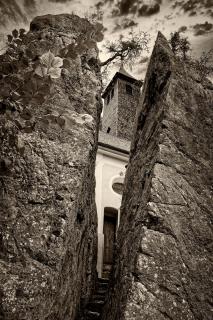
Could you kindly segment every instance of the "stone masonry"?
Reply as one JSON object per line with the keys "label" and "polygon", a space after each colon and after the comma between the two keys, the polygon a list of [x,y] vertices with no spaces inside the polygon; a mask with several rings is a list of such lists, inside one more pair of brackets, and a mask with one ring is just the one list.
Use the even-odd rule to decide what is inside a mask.
{"label": "stone masonry", "polygon": [[[117,109],[118,103],[118,83],[117,81],[114,85],[113,90],[114,88],[114,95],[115,96],[111,97],[111,92],[108,93],[104,100],[104,111],[101,126],[103,128],[101,128],[104,133],[107,133],[108,128],[110,128],[110,135],[115,136],[117,135],[118,115],[118,107]],[[108,98],[108,96],[109,94],[111,98],[108,104],[108,101],[107,103]]]}
{"label": "stone masonry", "polygon": [[98,62],[98,52],[96,44],[96,29],[86,20],[73,15],[52,15],[35,18],[31,24],[30,31],[24,36],[20,33],[20,40],[14,32],[14,37],[6,53],[0,57],[0,102],[0,274],[0,320],[70,320],[75,319],[80,303],[85,304],[93,288],[96,275],[97,235],[97,221],[94,195],[95,183],[94,174],[99,120],[101,111],[101,100],[100,96],[101,84]]}
{"label": "stone masonry", "polygon": [[212,160],[213,88],[212,84],[206,79],[202,81],[197,73],[174,56],[165,38],[159,33],[152,55],[148,69],[143,90],[143,94],[139,105],[134,135],[126,178],[121,211],[121,221],[117,245],[117,254],[111,282],[111,287],[101,320],[209,320],[213,319],[212,274],[212,241],[213,237],[211,224],[213,208],[212,196],[213,166]]}
{"label": "stone masonry", "polygon": [[[102,131],[106,133],[108,128],[110,128],[109,134],[126,140],[131,140],[135,117],[138,103],[140,95],[141,81],[138,81],[130,76],[131,77],[126,76],[119,72],[118,71],[104,93],[104,111],[102,121]],[[131,87],[132,94],[128,94],[126,90],[126,85]],[[112,92],[114,93],[112,97]],[[108,103],[109,96],[110,98]]]}
{"label": "stone masonry", "polygon": [[[136,83],[129,83],[129,81],[125,81],[120,79],[118,79],[118,94],[119,98],[118,103],[118,112],[117,119],[118,117],[117,132],[117,136],[124,139],[129,140],[131,141],[132,137],[133,130],[136,113],[137,107],[139,100],[140,96],[140,92],[141,82],[139,81],[134,82]],[[132,90],[132,95],[128,94],[126,91],[126,85],[127,85],[131,86]]]}

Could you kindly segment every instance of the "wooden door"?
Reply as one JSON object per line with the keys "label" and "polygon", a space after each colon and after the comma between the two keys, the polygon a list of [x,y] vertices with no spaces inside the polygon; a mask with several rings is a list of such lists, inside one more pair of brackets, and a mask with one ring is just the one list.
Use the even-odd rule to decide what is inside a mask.
{"label": "wooden door", "polygon": [[112,265],[113,263],[114,247],[116,235],[116,219],[115,217],[111,217],[105,216],[104,219],[104,231],[103,229],[104,235],[104,256],[103,261],[104,265]]}

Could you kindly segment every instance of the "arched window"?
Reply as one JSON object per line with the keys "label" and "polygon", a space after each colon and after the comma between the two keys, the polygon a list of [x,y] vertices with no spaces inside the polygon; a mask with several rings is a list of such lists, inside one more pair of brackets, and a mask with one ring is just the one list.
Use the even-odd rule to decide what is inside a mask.
{"label": "arched window", "polygon": [[122,173],[122,177],[120,172],[120,176],[118,176],[114,177],[114,178],[111,183],[113,184],[111,185],[114,192],[118,194],[118,195],[122,195],[123,194],[124,182],[124,177]]}
{"label": "arched window", "polygon": [[121,195],[123,194],[123,192],[124,184],[120,182],[116,182],[112,184],[112,187],[113,191]]}

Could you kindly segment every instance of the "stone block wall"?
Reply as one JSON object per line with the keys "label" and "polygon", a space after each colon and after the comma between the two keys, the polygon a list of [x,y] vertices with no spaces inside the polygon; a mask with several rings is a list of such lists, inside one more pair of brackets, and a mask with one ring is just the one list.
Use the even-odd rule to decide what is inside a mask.
{"label": "stone block wall", "polygon": [[[132,140],[132,136],[135,118],[138,104],[140,96],[140,89],[141,85],[140,82],[132,83],[128,81],[126,81],[122,79],[118,79],[118,92],[119,100],[118,98],[117,125],[117,136],[124,139],[128,140]],[[126,85],[131,86],[132,90],[132,95],[127,93],[126,90]]]}
{"label": "stone block wall", "polygon": [[[129,81],[122,79],[118,77],[113,84],[112,82],[111,89],[108,93],[104,100],[104,112],[102,120],[102,131],[107,133],[107,129],[110,127],[110,134],[126,140],[131,140],[134,123],[137,107],[139,101],[140,93],[141,82],[137,81],[133,83]],[[126,85],[131,86],[132,90],[132,96],[126,92]],[[114,95],[111,99],[111,93],[114,89]],[[110,96],[110,100],[107,104],[108,96]]]}
{"label": "stone block wall", "polygon": [[[110,128],[110,135],[115,136],[117,135],[118,117],[118,107],[117,109],[118,103],[118,83],[116,82],[112,88],[114,89],[114,94],[112,98],[111,95],[112,90],[110,90],[104,100],[104,111],[102,121],[102,131],[105,133],[107,133],[107,129]],[[109,103],[107,103],[108,97],[110,94],[110,99]]]}
{"label": "stone block wall", "polygon": [[121,220],[117,246],[117,251],[111,283],[111,287],[105,307],[102,320],[165,320],[169,319],[178,320],[209,320],[213,318],[212,305],[212,241],[213,235],[211,222],[213,209],[212,196],[212,183],[213,179],[212,164],[213,85],[206,79],[202,81],[197,73],[174,56],[165,38],[159,33],[152,55],[148,69],[137,116],[129,163],[125,180],[125,184],[121,210]]}
{"label": "stone block wall", "polygon": [[80,303],[85,303],[93,288],[96,276],[97,234],[97,218],[95,204],[95,181],[94,174],[99,120],[101,111],[101,99],[100,95],[101,85],[97,46],[94,36],[97,30],[86,20],[73,15],[52,15],[35,18],[31,24],[30,31],[26,34],[15,34],[5,54],[0,57],[0,142],[0,319],[9,320],[68,320],[75,319]]}

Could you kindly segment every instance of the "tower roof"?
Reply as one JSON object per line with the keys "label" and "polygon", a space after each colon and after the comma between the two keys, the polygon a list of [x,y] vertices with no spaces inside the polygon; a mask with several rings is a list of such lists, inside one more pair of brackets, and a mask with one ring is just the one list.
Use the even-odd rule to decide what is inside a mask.
{"label": "tower roof", "polygon": [[110,82],[105,89],[102,95],[102,98],[105,98],[108,92],[110,91],[113,86],[115,81],[119,78],[127,81],[131,83],[137,83],[139,87],[140,85],[141,87],[142,83],[141,81],[136,79],[125,70],[123,64],[121,64],[119,71],[117,71]]}
{"label": "tower roof", "polygon": [[118,72],[119,73],[122,75],[123,75],[132,79],[136,80],[133,76],[132,78],[132,74],[131,76],[124,68],[123,64],[122,63]]}

